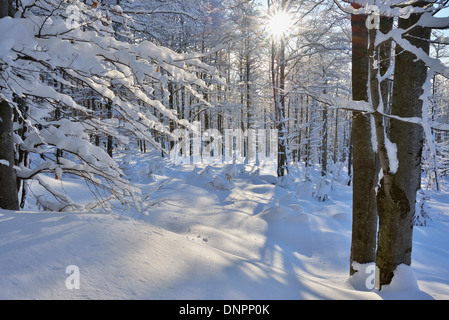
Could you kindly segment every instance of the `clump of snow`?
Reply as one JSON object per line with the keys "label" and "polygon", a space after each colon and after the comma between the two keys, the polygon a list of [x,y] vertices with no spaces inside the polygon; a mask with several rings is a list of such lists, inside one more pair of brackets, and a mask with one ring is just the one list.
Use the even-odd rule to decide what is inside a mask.
{"label": "clump of snow", "polygon": [[233,181],[237,174],[237,169],[235,164],[230,164],[226,166],[225,171],[225,177],[227,181]]}
{"label": "clump of snow", "polygon": [[417,193],[417,198],[416,202],[415,207],[414,226],[427,226],[428,222],[432,220],[429,213],[431,208],[429,204],[430,198],[430,197],[426,191],[422,189],[420,189]]}
{"label": "clump of snow", "polygon": [[121,6],[119,5],[115,5],[111,7],[111,10],[116,13],[120,15],[121,14],[123,14],[123,10]]}
{"label": "clump of snow", "polygon": [[426,293],[420,290],[417,278],[411,266],[403,264],[397,266],[390,284],[386,285],[383,285],[381,289],[377,288],[376,277],[376,267],[374,262],[362,264],[362,263],[353,262],[352,265],[354,270],[356,271],[348,280],[349,285],[356,290],[361,291],[367,291],[379,294],[383,299],[396,299],[401,296],[401,299],[432,299],[432,297]]}
{"label": "clump of snow", "polygon": [[298,198],[298,199],[302,199],[307,200],[312,198],[313,192],[313,185],[311,181],[306,181],[299,183],[296,189],[296,194]]}
{"label": "clump of snow", "polygon": [[211,184],[215,190],[232,190],[234,187],[234,183],[230,180],[223,178],[220,176],[213,176],[213,178],[211,182]]}
{"label": "clump of snow", "polygon": [[404,264],[400,264],[394,272],[394,275],[390,284],[382,286],[381,292],[386,292],[409,291],[420,291],[416,276],[413,270],[410,266]]}
{"label": "clump of snow", "polygon": [[326,201],[328,199],[330,191],[331,191],[331,181],[325,177],[323,177],[323,178],[319,180],[319,182],[317,186],[314,194],[317,199],[322,202]]}
{"label": "clump of snow", "polygon": [[349,277],[348,281],[351,286],[356,290],[363,291],[372,291],[375,287],[375,263],[368,263],[362,264],[364,263],[353,262],[352,267],[356,272]]}
{"label": "clump of snow", "polygon": [[156,158],[151,161],[150,162],[148,166],[148,174],[150,178],[153,178],[154,175],[163,175],[165,171],[165,166],[161,159]]}
{"label": "clump of snow", "polygon": [[389,160],[390,172],[394,174],[397,170],[399,166],[399,162],[397,158],[397,146],[396,144],[391,142],[386,136],[385,139],[385,145],[387,152],[387,153]]}
{"label": "clump of snow", "polygon": [[33,37],[27,29],[22,23],[22,19],[14,19],[10,17],[5,17],[0,20],[0,30],[6,30],[9,32],[2,32],[0,35],[0,59],[6,62],[11,62],[18,55],[11,50],[15,46],[21,47],[20,46],[24,47],[25,43],[31,46],[36,42]]}

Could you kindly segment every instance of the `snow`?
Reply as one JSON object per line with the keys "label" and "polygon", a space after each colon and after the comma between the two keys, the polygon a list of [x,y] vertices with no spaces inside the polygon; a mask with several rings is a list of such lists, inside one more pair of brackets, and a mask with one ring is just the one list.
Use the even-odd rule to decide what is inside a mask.
{"label": "snow", "polygon": [[[134,186],[147,196],[148,215],[144,215],[117,202],[110,202],[111,212],[99,208],[80,211],[50,212],[40,211],[30,200],[22,212],[0,210],[0,299],[246,299],[449,299],[449,253],[447,247],[449,235],[449,192],[430,192],[430,213],[433,219],[424,227],[415,227],[412,266],[399,266],[391,284],[380,291],[374,287],[373,265],[355,265],[356,275],[349,278],[349,255],[350,251],[352,191],[346,184],[333,180],[324,202],[313,196],[321,179],[319,167],[306,172],[303,168],[293,168],[297,178],[284,187],[274,184],[273,168],[259,168],[260,174],[255,176],[255,168],[248,165],[191,165],[175,166],[150,153],[142,154],[124,154],[119,164]],[[42,176],[53,189],[68,193],[81,208],[95,199],[82,180],[64,173],[62,180],[50,175]],[[67,285],[75,270],[79,270],[79,287]],[[48,197],[42,187],[37,185],[30,187],[35,196]],[[219,179],[232,184],[225,188],[216,188],[212,182]]]}
{"label": "snow", "polygon": [[389,160],[389,168],[391,173],[396,173],[398,169],[399,165],[399,161],[397,157],[397,145],[389,140],[388,137],[385,137],[385,146],[387,151],[387,155]]}
{"label": "snow", "polygon": [[23,40],[32,40],[29,34],[26,29],[21,23],[14,19],[10,17],[6,17],[0,20],[0,30],[8,30],[8,32],[2,32],[0,36],[0,57],[4,58],[12,56],[11,50],[14,45],[18,42],[24,43]]}

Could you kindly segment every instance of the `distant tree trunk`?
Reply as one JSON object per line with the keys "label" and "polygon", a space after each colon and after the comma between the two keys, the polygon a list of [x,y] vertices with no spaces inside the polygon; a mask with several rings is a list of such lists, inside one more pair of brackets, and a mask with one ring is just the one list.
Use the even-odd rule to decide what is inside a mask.
{"label": "distant tree trunk", "polygon": [[[376,204],[377,168],[377,155],[373,147],[371,132],[371,124],[370,117],[360,112],[353,112],[352,138],[353,144],[352,150],[353,158],[353,218],[350,263],[350,276],[356,272],[352,266],[353,262],[364,263],[375,263],[376,247],[377,217]],[[352,80],[353,100],[358,101],[368,101],[367,85],[368,81],[369,58],[367,49],[368,47],[368,31],[365,24],[367,15],[352,15],[351,19],[352,29]],[[353,4],[353,7],[358,8],[358,5]]]}
{"label": "distant tree trunk", "polygon": [[[108,154],[112,159],[113,155],[113,137],[110,135],[108,135],[107,138],[107,152]],[[108,119],[112,119],[113,115],[112,114],[112,101],[109,100],[107,103],[107,115]]]}
{"label": "distant tree trunk", "polygon": [[[273,94],[276,119],[276,128],[278,131],[278,139],[277,176],[280,177],[284,176],[287,172],[287,155],[286,142],[285,121],[285,68],[286,66],[284,61],[285,57],[285,40],[283,37],[280,39],[272,39],[271,46],[271,62],[270,66],[271,72],[271,78],[273,89]],[[268,0],[268,12],[271,12],[271,7],[272,3]],[[281,2],[281,7],[283,7],[285,3]],[[280,43],[276,43],[277,40]]]}
{"label": "distant tree trunk", "polygon": [[348,178],[348,186],[350,186],[352,182],[353,178],[352,168],[353,166],[353,133],[352,126],[353,128],[352,120],[349,127],[349,143],[348,150],[348,164],[347,168],[349,180]]}
{"label": "distant tree trunk", "polygon": [[[175,109],[174,100],[175,102],[174,95],[175,95],[174,91],[175,91],[173,82],[169,82],[168,84],[169,98],[169,107],[172,111],[173,110]],[[169,120],[170,130],[171,134],[176,129],[176,125],[174,121],[173,120]],[[173,139],[169,139],[170,149],[172,151],[175,145],[175,140]],[[180,117],[180,115],[178,112],[177,116]]]}
{"label": "distant tree trunk", "polygon": [[310,156],[311,150],[311,141],[309,117],[309,96],[307,96],[306,99],[305,120],[306,125],[305,130],[305,155],[304,157],[305,167],[307,167],[311,166]]}
{"label": "distant tree trunk", "polygon": [[[421,126],[392,119],[390,123],[389,140],[397,146],[397,159],[399,164],[397,170],[388,171],[384,170],[384,175],[379,189],[377,201],[379,216],[379,223],[378,248],[376,261],[378,284],[381,287],[391,282],[396,267],[401,264],[411,265],[413,224],[415,209],[416,192],[420,188],[421,162],[421,156],[423,145],[423,130]],[[391,113],[400,117],[422,117],[422,101],[420,97],[423,92],[422,88],[427,76],[427,67],[422,61],[417,59],[413,53],[405,51],[397,44]],[[415,27],[405,37],[410,43],[428,53],[429,49],[429,42],[431,30],[427,28]],[[397,27],[406,30],[418,21],[420,14],[413,14],[407,19],[399,19]],[[426,6],[428,2],[422,1],[415,6]]]}
{"label": "distant tree trunk", "polygon": [[323,132],[322,130],[323,138],[322,142],[321,159],[321,163],[322,167],[321,170],[321,174],[322,176],[326,176],[327,170],[328,147],[328,110],[326,105],[324,105],[323,108]]}
{"label": "distant tree trunk", "polygon": [[9,15],[9,0],[0,0],[0,19]]}
{"label": "distant tree trunk", "polygon": [[284,61],[285,57],[285,46],[284,39],[281,39],[278,55],[278,63],[279,73],[278,78],[277,89],[278,91],[277,98],[275,101],[277,109],[278,117],[278,150],[278,177],[281,177],[287,174],[287,134],[285,124],[285,108],[286,110],[285,101],[286,94],[285,91],[285,68],[286,66]]}
{"label": "distant tree trunk", "polygon": [[[27,127],[23,120],[26,119],[28,112],[28,108],[25,100],[21,98],[15,97],[15,101],[22,115],[20,117],[18,112],[14,112],[14,123],[18,123],[17,135],[23,140],[25,140],[27,132]],[[20,208],[24,208],[26,198],[27,194],[27,181],[19,178],[17,178],[17,184],[18,198],[20,198]],[[24,150],[19,147],[16,152],[17,152],[15,161],[15,165],[29,167],[29,151]]]}
{"label": "distant tree trunk", "polygon": [[[0,160],[2,160],[0,164],[0,206],[2,209],[13,210],[19,210],[16,173],[14,168],[15,160],[15,154],[13,138],[13,114],[12,109],[6,101],[0,99]],[[8,8],[9,10],[8,0],[0,0],[0,18],[8,16]]]}
{"label": "distant tree trunk", "polygon": [[338,129],[339,125],[339,119],[338,110],[339,109],[335,110],[335,134],[333,150],[333,160],[334,164],[341,160],[341,159],[338,154],[338,137],[339,133]]}

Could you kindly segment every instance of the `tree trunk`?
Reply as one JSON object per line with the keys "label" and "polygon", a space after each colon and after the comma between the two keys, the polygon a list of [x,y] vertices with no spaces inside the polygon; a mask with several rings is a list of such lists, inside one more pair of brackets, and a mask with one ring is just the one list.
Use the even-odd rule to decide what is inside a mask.
{"label": "tree trunk", "polygon": [[[108,155],[112,158],[113,156],[113,137],[110,135],[108,135],[107,138],[107,147],[106,147]],[[108,100],[107,105],[107,115],[108,119],[112,119],[112,101]]]}
{"label": "tree trunk", "polygon": [[323,107],[323,132],[322,130],[323,138],[322,142],[321,159],[321,176],[326,176],[327,172],[327,168],[328,148],[328,112],[327,107],[325,104]]}
{"label": "tree trunk", "polygon": [[19,210],[18,203],[17,182],[15,169],[13,167],[15,163],[15,155],[13,139],[13,128],[12,115],[13,117],[12,109],[6,101],[2,101],[0,104],[0,159],[2,162],[0,165],[0,207],[9,210]]}
{"label": "tree trunk", "polygon": [[[0,206],[2,209],[13,210],[19,210],[17,187],[16,173],[13,167],[15,163],[15,154],[13,138],[13,116],[12,109],[6,101],[0,99],[0,160],[3,160],[0,164]],[[0,0],[0,19],[8,15],[8,0]]]}
{"label": "tree trunk", "polygon": [[[376,246],[377,216],[376,206],[377,166],[377,155],[374,150],[372,142],[370,117],[360,112],[353,112],[353,119],[352,134],[353,146],[352,150],[353,156],[353,219],[350,264],[350,276],[356,272],[353,267],[353,262],[364,263],[375,262]],[[368,101],[367,85],[368,81],[369,58],[367,49],[368,45],[368,31],[365,23],[367,15],[352,15],[351,19],[352,29],[352,80],[353,100],[358,101]],[[357,8],[357,4],[353,4],[353,7]]]}
{"label": "tree trunk", "polygon": [[341,157],[339,157],[338,153],[338,145],[339,123],[338,119],[339,121],[338,109],[336,109],[335,112],[335,134],[333,150],[333,160],[334,164],[341,160]]}
{"label": "tree trunk", "polygon": [[352,127],[353,129],[353,125],[352,120],[349,127],[349,133],[348,152],[348,164],[347,168],[349,180],[348,178],[348,186],[350,186],[352,182],[353,178],[352,168],[353,166],[353,132]]}
{"label": "tree trunk", "polygon": [[[276,128],[278,131],[278,140],[277,161],[278,159],[277,168],[277,177],[283,177],[287,172],[287,154],[286,143],[285,120],[285,116],[284,112],[285,108],[285,61],[284,63],[285,55],[285,39],[283,38],[275,40],[274,37],[271,41],[271,61],[270,65],[271,73],[271,78],[273,89],[273,95],[276,120]],[[268,12],[271,13],[271,2],[268,0]],[[281,7],[283,7],[284,3],[281,3]],[[280,43],[276,43],[277,40]]]}
{"label": "tree trunk", "polygon": [[275,101],[277,107],[278,119],[278,172],[278,177],[284,177],[287,173],[287,134],[285,124],[285,99],[286,95],[285,90],[285,65],[284,61],[285,57],[285,46],[284,39],[281,39],[280,42],[278,56],[278,62],[277,64],[279,69],[278,84],[278,92],[277,97]]}
{"label": "tree trunk", "polygon": [[[379,287],[391,283],[396,267],[401,264],[411,265],[413,223],[415,208],[416,193],[419,188],[421,171],[421,156],[423,145],[423,130],[421,126],[392,119],[390,123],[389,137],[391,142],[397,145],[397,152],[398,168],[389,172],[385,172],[382,180],[377,199],[379,218],[378,248],[376,262],[378,274]],[[427,76],[427,68],[423,62],[417,59],[413,53],[405,51],[397,45],[394,75],[393,94],[391,111],[393,115],[401,117],[422,117],[422,101],[420,97],[423,92],[422,88]],[[429,53],[429,47],[430,29],[417,27],[413,29],[406,38],[413,45]],[[407,19],[399,19],[398,28],[407,29],[418,21],[420,14],[413,14]],[[426,2],[421,2],[414,5],[421,6],[427,4]]]}

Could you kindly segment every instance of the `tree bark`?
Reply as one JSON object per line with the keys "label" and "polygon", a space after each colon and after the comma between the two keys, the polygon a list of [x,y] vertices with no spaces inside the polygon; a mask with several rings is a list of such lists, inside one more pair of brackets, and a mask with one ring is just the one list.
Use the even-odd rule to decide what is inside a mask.
{"label": "tree bark", "polygon": [[2,101],[0,104],[0,160],[4,160],[7,162],[0,164],[0,207],[9,210],[19,210],[18,201],[17,182],[15,169],[13,167],[15,163],[15,155],[13,139],[13,134],[12,109],[6,101]]}
{"label": "tree bark", "polygon": [[323,127],[322,136],[323,134],[321,153],[321,176],[326,176],[327,172],[327,168],[328,148],[328,112],[327,107],[325,104],[323,107]]}
{"label": "tree bark", "polygon": [[[107,138],[107,147],[106,147],[108,155],[112,158],[113,156],[113,137],[110,135],[108,135]],[[107,115],[108,119],[112,119],[112,101],[108,100],[106,107],[107,107]]]}
{"label": "tree bark", "polygon": [[[277,168],[277,177],[284,177],[287,173],[287,154],[285,124],[285,69],[286,65],[284,60],[285,58],[285,40],[283,36],[281,39],[271,39],[271,61],[270,65],[271,73],[271,78],[273,89],[274,106],[276,118],[276,128],[278,131],[278,140],[277,161],[278,159]],[[268,0],[268,11],[270,14],[272,3]],[[281,1],[280,7],[284,8],[285,3]]]}
{"label": "tree bark", "polygon": [[[370,117],[360,112],[353,112],[353,119],[352,134],[353,146],[352,150],[353,156],[353,218],[351,248],[350,263],[350,276],[356,272],[352,266],[353,262],[364,263],[375,262],[376,246],[377,216],[376,205],[376,193],[375,188],[377,184],[377,155],[373,147],[371,134],[372,134]],[[366,15],[352,15],[351,19],[352,31],[352,80],[353,100],[358,101],[368,101],[368,93],[367,89],[369,64],[368,47],[368,31],[366,27]],[[353,4],[353,7],[357,8],[357,4]]]}
{"label": "tree bark", "polygon": [[[393,119],[390,121],[389,140],[397,145],[397,158],[399,165],[396,171],[385,172],[379,189],[377,201],[379,216],[378,250],[376,260],[378,284],[381,289],[383,285],[391,283],[396,267],[401,264],[411,265],[413,226],[415,207],[416,193],[419,188],[421,171],[421,156],[423,145],[423,130],[421,126]],[[422,61],[418,60],[413,53],[405,51],[397,44],[391,113],[400,117],[422,117],[422,101],[420,97],[423,92],[422,88],[427,76],[427,67]],[[404,36],[410,43],[428,53],[429,47],[430,29],[417,27]],[[420,17],[420,14],[413,14],[407,19],[399,19],[397,28],[407,29],[416,23]],[[416,6],[425,6],[426,2],[415,3]]]}
{"label": "tree bark", "polygon": [[284,63],[285,55],[285,39],[281,38],[278,50],[278,62],[277,64],[279,71],[277,87],[278,92],[275,98],[276,110],[278,117],[278,172],[278,177],[284,177],[287,173],[287,142],[285,122],[285,99],[286,95],[285,90],[285,61]]}
{"label": "tree bark", "polygon": [[[0,207],[9,210],[19,210],[16,174],[14,167],[15,161],[15,154],[13,138],[13,116],[12,109],[8,103],[8,102],[0,99],[0,160],[3,160],[0,166]],[[0,18],[8,16],[8,0],[0,0]]]}

